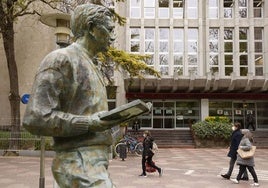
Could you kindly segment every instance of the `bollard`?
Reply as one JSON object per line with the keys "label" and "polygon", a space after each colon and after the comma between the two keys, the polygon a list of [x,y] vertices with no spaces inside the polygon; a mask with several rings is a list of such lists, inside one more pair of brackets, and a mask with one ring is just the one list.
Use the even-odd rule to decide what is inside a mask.
{"label": "bollard", "polygon": [[122,161],[126,160],[124,159],[127,158],[127,144],[123,143],[125,144],[121,144],[119,148],[119,156],[122,160]]}
{"label": "bollard", "polygon": [[41,140],[40,143],[41,141],[40,156],[40,173],[39,184],[39,188],[45,188],[45,173],[44,175],[45,167],[45,137],[43,136],[41,136]]}

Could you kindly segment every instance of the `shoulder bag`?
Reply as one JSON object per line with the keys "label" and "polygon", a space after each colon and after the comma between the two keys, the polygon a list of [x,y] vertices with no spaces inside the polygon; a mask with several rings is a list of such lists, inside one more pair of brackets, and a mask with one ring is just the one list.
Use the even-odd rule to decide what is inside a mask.
{"label": "shoulder bag", "polygon": [[157,152],[158,148],[157,144],[153,141],[153,145],[151,151],[155,154]]}
{"label": "shoulder bag", "polygon": [[239,148],[237,151],[237,152],[240,156],[242,159],[246,159],[251,158],[253,157],[256,149],[256,146],[252,146],[250,150],[249,151],[245,151]]}

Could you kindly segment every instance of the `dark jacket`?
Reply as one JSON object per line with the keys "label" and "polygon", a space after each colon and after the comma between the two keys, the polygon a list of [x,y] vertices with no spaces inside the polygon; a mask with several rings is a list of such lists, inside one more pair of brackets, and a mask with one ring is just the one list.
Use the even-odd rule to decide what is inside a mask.
{"label": "dark jacket", "polygon": [[238,158],[237,157],[237,150],[241,140],[243,136],[240,129],[233,131],[231,138],[231,142],[230,149],[228,153],[228,156],[234,159]]}
{"label": "dark jacket", "polygon": [[142,156],[145,157],[149,157],[147,156],[151,157],[155,154],[152,152],[153,142],[154,141],[153,137],[149,136],[146,136],[143,141],[143,152]]}

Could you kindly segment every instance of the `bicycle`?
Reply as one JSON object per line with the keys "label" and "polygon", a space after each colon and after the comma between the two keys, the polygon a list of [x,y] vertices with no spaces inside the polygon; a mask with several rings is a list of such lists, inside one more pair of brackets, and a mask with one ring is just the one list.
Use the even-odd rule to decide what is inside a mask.
{"label": "bicycle", "polygon": [[118,144],[117,143],[114,149],[116,155],[119,156],[120,156],[120,147],[126,147],[127,151],[127,153],[134,153],[138,156],[141,156],[143,151],[143,146],[142,142],[140,142],[136,139],[130,136],[126,135],[123,137],[124,138],[120,140]]}

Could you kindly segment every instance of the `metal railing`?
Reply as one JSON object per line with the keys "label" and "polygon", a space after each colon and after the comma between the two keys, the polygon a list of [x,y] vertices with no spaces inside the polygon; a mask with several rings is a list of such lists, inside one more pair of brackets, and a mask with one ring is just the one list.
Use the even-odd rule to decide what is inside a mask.
{"label": "metal railing", "polygon": [[[10,150],[40,150],[41,144],[41,138],[42,137],[33,135],[22,127],[20,127],[20,132],[12,132],[11,130],[11,126],[9,125],[0,125],[0,150],[5,150],[3,151]],[[45,140],[45,150],[53,150],[52,146],[53,140],[52,142],[52,137],[46,137]],[[114,140],[115,138],[114,142],[119,136],[120,138],[120,131],[119,126],[112,128],[112,133]],[[12,147],[15,143],[16,147]]]}
{"label": "metal railing", "polygon": [[[1,125],[0,128],[0,150],[40,150],[41,144],[41,138],[37,136],[33,135],[24,129],[22,128],[21,127],[20,132],[12,132],[11,130],[11,126],[7,125]],[[51,138],[47,138],[46,141],[46,150],[51,150],[52,147],[50,143],[51,143]]]}

